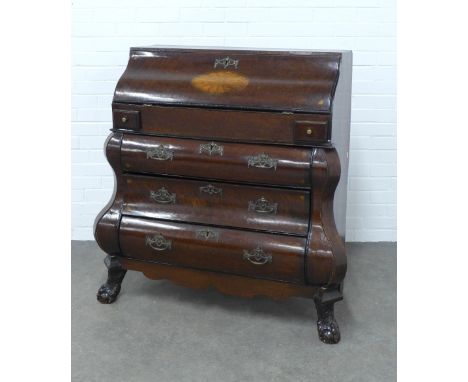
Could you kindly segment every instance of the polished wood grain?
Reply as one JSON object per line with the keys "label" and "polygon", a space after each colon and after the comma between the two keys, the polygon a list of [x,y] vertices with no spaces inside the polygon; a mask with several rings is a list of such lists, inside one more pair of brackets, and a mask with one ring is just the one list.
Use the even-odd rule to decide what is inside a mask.
{"label": "polished wood grain", "polygon": [[[131,258],[167,264],[255,277],[298,283],[304,283],[304,258],[305,238],[234,230],[210,227],[192,224],[185,224],[143,219],[125,216],[121,220],[119,235],[120,246],[122,255]],[[259,247],[271,260],[267,262],[256,264],[246,258],[246,252],[254,252]],[[160,237],[161,242],[155,244],[148,241]]]}
{"label": "polished wood grain", "polygon": [[340,178],[340,161],[335,149],[327,149],[315,148],[313,152],[313,158],[311,174],[314,184],[311,195],[311,222],[306,253],[306,276],[308,283],[318,285],[335,285],[342,282],[346,273],[346,259],[344,243],[336,228],[333,207],[333,197]]}
{"label": "polished wood grain", "polygon": [[[139,105],[131,104],[113,103],[113,113],[114,129],[131,130],[152,135],[243,142],[293,145],[297,144],[306,145],[329,145],[330,125],[330,116],[326,114],[303,114],[276,112],[228,110],[209,108],[200,108],[176,106]],[[134,114],[138,112],[141,117],[141,123],[134,122]],[[122,123],[122,118],[126,118],[126,124]]]}
{"label": "polished wood grain", "polygon": [[213,287],[224,293],[247,297],[262,295],[274,298],[299,296],[313,299],[317,310],[317,329],[322,342],[333,344],[342,338],[334,314],[334,304],[343,298],[343,281],[346,275],[345,228],[351,92],[352,52],[266,51],[171,47],[131,48],[128,66],[118,83],[113,100],[113,132],[106,143],[106,155],[116,177],[112,199],[95,220],[95,239],[107,255],[108,278],[98,291],[97,298],[102,303],[111,303],[117,299],[126,270],[136,270],[153,279],[168,279],[181,285],[196,288]]}
{"label": "polished wood grain", "polygon": [[294,284],[254,278],[209,271],[204,271],[188,268],[184,268],[161,264],[146,262],[134,259],[125,258],[121,258],[120,262],[126,269],[141,272],[147,277],[154,280],[168,279],[172,282],[185,287],[201,289],[213,288],[224,294],[238,297],[251,298],[258,296],[262,296],[277,300],[289,298],[293,297],[314,298],[320,289],[319,287]]}
{"label": "polished wood grain", "polygon": [[106,140],[105,145],[106,157],[116,175],[116,179],[112,196],[108,203],[98,215],[95,219],[93,229],[95,239],[100,248],[109,255],[114,256],[120,254],[120,250],[118,242],[118,229],[122,212],[123,197],[120,191],[123,187],[122,179],[119,175],[121,174],[120,159],[120,149],[123,134],[119,133],[113,133]]}
{"label": "polished wood grain", "polygon": [[184,221],[214,225],[227,226],[300,235],[307,235],[309,224],[310,195],[309,191],[280,189],[268,187],[246,186],[225,183],[201,181],[195,181],[165,177],[155,177],[131,175],[124,175],[123,180],[124,185],[123,194],[123,214],[141,217],[177,221]]}
{"label": "polished wood grain", "polygon": [[[217,107],[310,112],[330,112],[333,95],[339,73],[341,54],[337,52],[313,52],[307,51],[297,52],[233,50],[221,49],[191,49],[155,47],[153,48],[132,48],[126,71],[119,81],[115,90],[114,101],[124,103],[168,104],[194,105],[201,106],[209,104]],[[249,82],[246,86],[221,93],[205,91],[192,83],[200,76],[206,76],[220,72],[218,85],[221,87],[225,82],[226,72],[235,73]],[[231,62],[220,63],[218,62],[229,57]]]}
{"label": "polished wood grain", "polygon": [[[200,152],[200,144],[210,145],[211,141],[154,137],[124,134],[121,149],[121,160],[124,171],[129,172],[183,176],[264,184],[303,187],[310,187],[310,150],[297,148],[292,150],[287,147],[219,142],[216,143],[223,147],[223,154],[210,154],[205,151]],[[260,155],[265,155],[271,160],[270,164],[263,167],[256,167],[255,158],[260,159]],[[164,159],[156,159],[150,154],[152,150],[165,150]],[[250,158],[255,163],[248,163]]]}

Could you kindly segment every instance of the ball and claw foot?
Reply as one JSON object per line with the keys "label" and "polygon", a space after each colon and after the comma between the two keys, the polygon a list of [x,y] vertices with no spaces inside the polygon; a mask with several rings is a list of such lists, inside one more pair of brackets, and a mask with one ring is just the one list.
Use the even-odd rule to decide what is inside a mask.
{"label": "ball and claw foot", "polygon": [[317,320],[317,325],[319,337],[321,341],[327,344],[337,344],[340,340],[340,334],[339,327],[334,317],[333,316],[326,318]]}
{"label": "ball and claw foot", "polygon": [[121,265],[117,257],[108,255],[105,259],[104,262],[108,270],[108,276],[107,280],[99,289],[97,293],[97,299],[100,303],[105,304],[110,304],[114,302],[119,294],[121,289],[121,284],[126,273],[126,271]]}
{"label": "ball and claw foot", "polygon": [[337,344],[340,340],[341,336],[338,324],[334,317],[334,308],[333,303],[329,304],[321,304],[316,302],[316,305],[318,316],[317,324],[318,334],[321,341],[327,344]]}
{"label": "ball and claw foot", "polygon": [[104,283],[99,289],[97,293],[97,299],[100,303],[105,304],[110,304],[114,302],[116,300],[121,288],[121,284],[112,284]]}

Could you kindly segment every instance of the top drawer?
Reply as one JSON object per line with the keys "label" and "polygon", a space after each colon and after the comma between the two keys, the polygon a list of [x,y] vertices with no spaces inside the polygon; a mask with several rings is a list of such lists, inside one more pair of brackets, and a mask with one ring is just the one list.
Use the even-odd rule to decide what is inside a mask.
{"label": "top drawer", "polygon": [[124,134],[121,149],[121,161],[123,170],[127,172],[185,176],[201,178],[227,180],[253,183],[301,187],[310,187],[310,150],[304,149],[275,146],[218,142],[184,139],[166,138]]}
{"label": "top drawer", "polygon": [[329,114],[301,114],[274,112],[243,111],[147,105],[132,105],[113,103],[113,117],[114,129],[128,130],[163,136],[215,139],[230,141],[256,142],[260,143],[314,145],[327,143],[330,135],[329,128]]}

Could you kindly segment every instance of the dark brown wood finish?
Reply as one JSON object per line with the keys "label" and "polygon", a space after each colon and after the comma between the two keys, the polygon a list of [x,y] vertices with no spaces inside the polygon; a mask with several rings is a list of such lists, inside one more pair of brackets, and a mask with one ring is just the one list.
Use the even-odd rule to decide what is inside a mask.
{"label": "dark brown wood finish", "polygon": [[124,195],[123,214],[141,217],[175,221],[186,221],[211,225],[226,226],[293,234],[305,236],[308,232],[309,220],[310,194],[306,191],[281,189],[266,187],[243,186],[225,183],[201,181],[194,181],[164,177],[154,177],[130,175],[124,175]]}
{"label": "dark brown wood finish", "polygon": [[137,110],[127,109],[126,105],[122,105],[122,109],[120,110],[113,107],[113,125],[115,130],[122,129],[127,129],[135,131],[140,130],[142,126],[140,120],[140,111],[135,108]]}
{"label": "dark brown wood finish", "polygon": [[[186,107],[143,105],[113,103],[113,114],[114,128],[140,132],[151,135],[231,141],[253,143],[263,143],[293,145],[298,143],[305,145],[327,145],[330,133],[329,114],[297,114],[289,112],[269,112],[209,109]],[[141,115],[141,123],[137,119]]]}
{"label": "dark brown wood finish", "polygon": [[[121,160],[124,171],[153,174],[176,175],[191,177],[247,182],[260,184],[279,185],[294,187],[310,187],[310,149],[298,149],[292,150],[287,147],[219,142],[213,143],[222,148],[222,154],[214,148],[210,150],[209,146],[213,141],[206,141],[144,136],[125,134],[122,141]],[[201,145],[208,145],[206,150],[201,149]]]}
{"label": "dark brown wood finish", "polygon": [[196,269],[176,267],[168,265],[148,262],[122,257],[120,261],[123,267],[128,270],[132,270],[141,272],[149,278],[155,280],[168,279],[175,283],[186,287],[202,289],[213,288],[227,295],[238,296],[248,298],[259,296],[263,296],[278,300],[294,297],[314,298],[321,288],[312,286],[303,286],[296,284],[279,282],[268,280],[241,276],[217,272],[196,270]]}
{"label": "dark brown wood finish", "polygon": [[[126,71],[119,81],[115,91],[114,101],[124,103],[172,104],[204,106],[209,105],[226,108],[260,109],[267,110],[315,112],[329,112],[338,76],[341,54],[336,52],[321,52],[299,51],[295,52],[234,50],[224,49],[193,49],[157,47],[153,48],[132,48]],[[195,86],[199,82],[201,87]]]}
{"label": "dark brown wood finish", "polygon": [[303,283],[303,279],[305,238],[225,229],[199,225],[185,224],[142,219],[124,216],[121,222],[119,238],[122,255],[127,257],[161,263],[201,269],[297,283]]}
{"label": "dark brown wood finish", "polygon": [[122,212],[123,199],[120,191],[123,187],[122,179],[119,175],[122,173],[120,165],[120,149],[122,137],[122,133],[113,133],[106,139],[105,146],[106,156],[116,176],[114,191],[110,201],[102,211],[98,215],[95,220],[93,229],[95,239],[100,248],[109,255],[114,256],[120,254],[120,249],[118,243],[118,229]]}
{"label": "dark brown wood finish", "polygon": [[326,343],[337,343],[340,339],[340,331],[334,315],[334,304],[342,299],[343,280],[346,273],[346,259],[344,243],[351,93],[352,52],[267,51],[152,47],[132,49],[128,66],[117,86],[113,102],[113,133],[106,142],[106,155],[116,175],[114,196],[95,221],[95,237],[99,245],[107,254],[108,279],[98,291],[98,301],[111,304],[117,298],[126,270],[136,270],[153,279],[168,279],[185,286],[196,288],[214,287],[224,293],[247,297],[260,295],[276,298],[299,296],[313,299],[317,309],[319,338]]}
{"label": "dark brown wood finish", "polygon": [[340,178],[340,162],[337,153],[335,149],[325,149],[317,148],[313,150],[313,163],[311,174],[314,184],[312,191],[312,196],[311,227],[309,233],[307,250],[306,255],[306,276],[309,283],[317,285],[330,285],[339,284],[344,278],[346,271],[346,260],[344,243],[336,229],[333,208],[333,199],[336,187]]}

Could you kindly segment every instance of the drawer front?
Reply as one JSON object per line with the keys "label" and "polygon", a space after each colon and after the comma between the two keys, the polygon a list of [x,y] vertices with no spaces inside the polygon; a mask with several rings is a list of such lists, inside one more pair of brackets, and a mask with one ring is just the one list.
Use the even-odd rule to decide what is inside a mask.
{"label": "drawer front", "polygon": [[119,237],[122,255],[127,257],[166,264],[228,273],[253,277],[298,283],[304,283],[304,255],[306,239],[297,237],[215,228],[199,225],[171,223],[124,216],[121,221]]}
{"label": "drawer front", "polygon": [[286,233],[301,235],[306,235],[308,230],[309,202],[310,196],[308,191],[276,189],[265,187],[243,186],[223,183],[167,178],[126,175],[124,179],[124,197],[123,214],[166,220],[184,221]]}
{"label": "drawer front", "polygon": [[124,135],[121,148],[121,159],[123,168],[126,172],[175,175],[265,184],[304,187],[310,187],[310,150],[304,149],[262,145],[254,145],[169,138],[143,136],[135,135]]}
{"label": "drawer front", "polygon": [[113,125],[115,129],[140,130],[141,126],[140,121],[140,112],[136,110],[130,110],[132,109],[125,110],[117,109],[113,109]]}
{"label": "drawer front", "polygon": [[[330,116],[326,114],[303,114],[224,110],[180,107],[140,105],[113,104],[114,129],[140,130],[145,133],[164,136],[217,139],[221,140],[281,144],[322,144],[328,142],[329,134],[329,122]],[[141,113],[141,125],[133,122],[130,114],[126,114],[125,109],[130,113]],[[126,123],[121,122],[125,119]]]}

